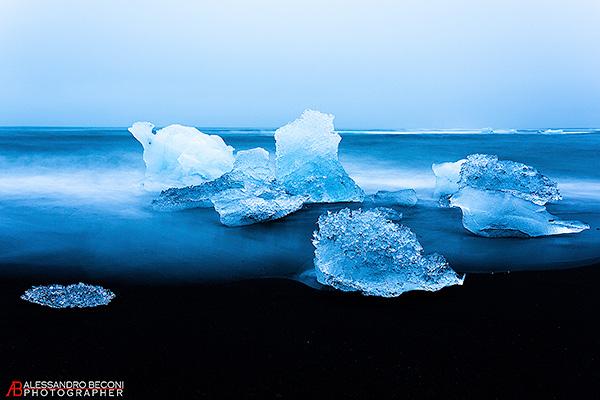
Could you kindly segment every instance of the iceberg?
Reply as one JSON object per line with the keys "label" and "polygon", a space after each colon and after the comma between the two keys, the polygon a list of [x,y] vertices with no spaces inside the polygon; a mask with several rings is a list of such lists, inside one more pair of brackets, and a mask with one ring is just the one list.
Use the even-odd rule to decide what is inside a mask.
{"label": "iceberg", "polygon": [[517,162],[505,160],[499,160],[496,155],[474,154],[468,156],[465,163],[461,166],[460,179],[458,183],[459,188],[469,187],[487,190],[497,190],[509,193],[539,205],[543,205],[551,201],[557,201],[562,199],[556,183],[530,166]]}
{"label": "iceberg", "polygon": [[477,235],[487,237],[534,237],[570,233],[577,233],[590,227],[580,221],[564,221],[549,213],[544,206],[549,202],[557,201],[562,199],[556,183],[528,165],[508,160],[498,160],[497,155],[473,154],[462,160],[452,163],[435,164],[431,167],[436,175],[436,195],[440,195],[440,205],[462,208],[462,222],[465,229]]}
{"label": "iceberg", "polygon": [[[155,209],[165,211],[213,207],[220,215],[222,223],[229,226],[240,226],[280,218],[301,208],[304,203],[359,202],[364,199],[364,192],[348,175],[338,159],[338,147],[341,137],[334,131],[333,116],[306,109],[299,119],[278,129],[275,133],[276,149],[275,168],[271,164],[268,152],[262,148],[240,151],[233,157],[233,149],[216,136],[205,135],[195,129],[176,125],[161,129],[156,134],[152,133],[153,124],[136,122],[129,130],[144,145],[144,157],[147,167],[147,177],[149,181],[171,182],[169,189],[163,191],[152,203]],[[409,203],[413,201],[409,193],[405,193],[405,198],[396,197],[395,201]],[[208,140],[218,144],[207,145]],[[182,167],[194,166],[194,170]],[[209,153],[211,157],[203,157]]]}
{"label": "iceberg", "polygon": [[562,220],[548,212],[545,207],[519,197],[508,192],[489,190],[481,190],[465,187],[450,197],[450,206],[455,207],[460,207],[462,211],[462,223],[467,230],[477,235],[487,237],[535,237],[571,233],[577,233],[589,228],[589,225],[576,221],[570,221]]}
{"label": "iceberg", "polygon": [[433,164],[432,168],[436,178],[436,195],[445,196],[452,194],[465,187],[470,187],[485,190],[497,190],[510,193],[516,196],[533,202],[539,205],[543,205],[550,201],[556,201],[562,199],[556,183],[540,173],[534,168],[521,163],[505,160],[499,160],[496,155],[474,154],[462,160],[452,163]]}
{"label": "iceberg", "polygon": [[365,295],[388,297],[395,297],[412,290],[435,291],[450,285],[461,285],[465,279],[451,268],[443,256],[438,254],[424,255],[422,247],[415,235],[409,228],[390,221],[384,209],[360,210],[352,210],[345,208],[335,213],[329,212],[318,218],[318,231],[314,232],[313,243],[316,249],[314,262],[317,281],[343,291],[358,291]]}
{"label": "iceberg", "polygon": [[301,208],[308,197],[299,195],[290,195],[275,179],[268,152],[261,148],[255,148],[238,152],[232,170],[216,179],[202,184],[183,188],[173,188],[163,191],[158,199],[153,200],[153,207],[158,210],[169,211],[194,208],[213,207],[219,213],[221,222],[228,226],[240,226],[277,219],[285,216]]}
{"label": "iceberg", "polygon": [[367,196],[364,201],[365,204],[387,205],[390,206],[415,206],[418,200],[416,193],[414,189],[402,189],[404,190],[392,191],[378,191],[377,193]]}
{"label": "iceberg", "polygon": [[128,130],[143,146],[143,158],[146,165],[146,180],[143,185],[149,190],[158,190],[173,187],[182,187],[199,184],[216,179],[232,169],[234,161],[233,147],[226,145],[222,138],[217,135],[206,135],[195,128],[179,125],[170,125],[153,133],[154,125],[148,122],[136,122]]}
{"label": "iceberg", "polygon": [[89,285],[81,283],[65,286],[61,285],[35,286],[27,290],[21,297],[24,300],[37,304],[47,306],[53,308],[82,308],[95,307],[101,305],[106,305],[115,297],[114,293],[100,286]]}
{"label": "iceberg", "polygon": [[308,195],[308,203],[359,202],[363,200],[364,192],[348,175],[338,159],[338,147],[342,137],[334,131],[333,120],[335,116],[307,109],[298,119],[276,130],[275,134],[276,148],[276,178],[285,188],[288,192],[294,195]]}

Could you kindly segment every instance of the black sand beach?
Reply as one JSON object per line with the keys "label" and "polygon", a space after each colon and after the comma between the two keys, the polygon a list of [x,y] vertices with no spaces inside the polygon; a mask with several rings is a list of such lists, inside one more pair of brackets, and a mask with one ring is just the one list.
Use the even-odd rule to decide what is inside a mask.
{"label": "black sand beach", "polygon": [[50,282],[3,278],[0,291],[1,335],[0,389],[7,390],[12,380],[107,379],[125,380],[125,398],[145,399],[246,398],[376,398],[595,398],[600,390],[600,326],[598,322],[600,269],[599,265],[572,270],[485,275],[470,274],[463,287],[451,287],[437,293],[409,293],[395,299],[368,298],[357,295],[315,290],[293,281],[268,279],[209,285],[177,286],[132,286],[121,283],[94,282],[113,289],[118,296],[109,306],[86,310],[53,310],[25,302],[18,298],[30,285]]}

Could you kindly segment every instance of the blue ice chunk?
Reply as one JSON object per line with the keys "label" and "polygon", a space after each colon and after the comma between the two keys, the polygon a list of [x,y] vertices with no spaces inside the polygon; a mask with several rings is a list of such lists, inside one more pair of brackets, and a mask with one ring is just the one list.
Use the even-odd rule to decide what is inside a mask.
{"label": "blue ice chunk", "polygon": [[463,225],[467,230],[477,235],[487,237],[533,237],[571,233],[576,233],[589,229],[589,225],[576,221],[562,220],[546,211],[546,207],[539,205],[516,196],[508,192],[475,189],[470,187],[465,187],[449,198],[451,206],[461,208],[463,215],[462,219]]}
{"label": "blue ice chunk", "polygon": [[162,211],[174,211],[197,208],[212,208],[213,204],[210,198],[212,194],[232,188],[243,188],[243,182],[237,181],[226,174],[215,180],[199,185],[195,185],[182,188],[172,188],[162,191],[159,197],[152,201],[152,205],[155,210]]}
{"label": "blue ice chunk", "polygon": [[496,155],[474,154],[462,160],[452,163],[435,164],[431,167],[436,175],[436,194],[440,196],[440,206],[460,207],[463,215],[462,221],[464,228],[477,235],[488,237],[532,237],[570,233],[577,233],[590,227],[580,221],[565,221],[547,212],[544,206],[547,202],[557,201],[562,199],[556,182],[538,172],[534,167],[513,161],[499,160]]}
{"label": "blue ice chunk", "polygon": [[307,196],[299,195],[290,195],[275,179],[271,166],[268,152],[261,148],[238,152],[233,170],[228,174],[228,178],[236,182],[243,182],[243,187],[234,187],[218,192],[210,197],[216,211],[220,214],[220,219],[223,224],[229,226],[242,226],[281,218],[301,208],[307,199]]}
{"label": "blue ice chunk", "polygon": [[260,147],[249,150],[241,151],[237,153],[235,162],[232,170],[215,180],[200,185],[183,188],[173,188],[162,192],[159,198],[153,201],[154,208],[159,210],[168,211],[201,207],[214,207],[219,214],[221,222],[228,226],[240,226],[277,219],[287,215],[301,208],[308,196],[291,195],[275,179],[268,152]]}
{"label": "blue ice chunk", "polygon": [[402,189],[404,190],[392,191],[378,191],[377,193],[367,196],[364,201],[365,204],[371,204],[393,206],[415,206],[418,200],[416,193],[414,189]]}
{"label": "blue ice chunk", "polygon": [[252,190],[240,189],[229,189],[221,192],[217,195],[212,197],[212,201],[215,209],[219,214],[221,223],[227,226],[240,226],[269,221],[281,218],[302,208],[307,196],[291,196],[283,188],[275,186],[267,186],[265,187],[258,187]]}
{"label": "blue ice chunk", "polygon": [[386,207],[374,207],[376,208],[372,208],[369,210],[374,210],[382,214],[383,216],[391,221],[399,221],[403,218],[403,214],[400,212],[394,209]]}
{"label": "blue ice chunk", "polygon": [[436,183],[434,195],[435,197],[440,198],[441,205],[447,206],[447,197],[459,190],[458,184],[460,180],[461,169],[463,164],[468,160],[463,159],[455,162],[446,162],[432,165],[432,169],[436,177]]}
{"label": "blue ice chunk", "polygon": [[329,285],[342,291],[359,291],[366,295],[389,297],[395,297],[407,291],[416,290],[435,291],[450,285],[461,285],[465,277],[457,274],[440,254],[423,255],[423,249],[416,236],[409,228],[390,221],[383,209],[361,210],[352,210],[345,208],[335,213],[329,212],[318,219],[318,231],[314,232],[313,244],[316,248],[314,261],[317,280],[320,284]]}
{"label": "blue ice chunk", "polygon": [[231,170],[234,162],[233,147],[226,145],[222,138],[216,135],[206,135],[195,128],[179,125],[170,125],[153,133],[154,125],[148,122],[136,122],[128,130],[140,143],[143,147],[143,158],[146,165],[146,178],[143,186],[150,191],[165,189],[172,187],[183,187],[213,180]]}
{"label": "blue ice chunk", "polygon": [[475,189],[503,191],[532,202],[540,206],[552,201],[557,201],[562,199],[556,182],[538,172],[535,168],[521,163],[507,160],[499,160],[496,155],[476,154],[471,154],[466,159],[451,163],[434,164],[432,168],[436,176],[436,194],[440,196],[450,195],[467,186]]}
{"label": "blue ice chunk", "polygon": [[90,285],[81,283],[65,286],[56,284],[45,286],[35,286],[25,292],[21,297],[24,300],[53,308],[85,308],[106,305],[115,297],[114,293],[100,286]]}
{"label": "blue ice chunk", "polygon": [[341,138],[334,130],[333,120],[335,116],[307,109],[298,119],[280,128],[275,132],[276,148],[276,177],[289,193],[296,195],[308,195],[308,203],[361,202],[364,196],[364,192],[348,175],[338,159],[338,148]]}
{"label": "blue ice chunk", "polygon": [[236,154],[236,158],[231,171],[214,180],[199,185],[195,185],[182,188],[172,188],[162,191],[159,197],[152,202],[153,207],[160,211],[172,211],[196,208],[208,208],[213,207],[212,199],[223,191],[231,189],[249,189],[260,187],[271,186],[275,184],[273,169],[270,164],[268,151],[262,148],[256,148],[248,150],[240,151]]}
{"label": "blue ice chunk", "polygon": [[467,161],[461,166],[460,179],[458,185],[460,189],[468,186],[473,188],[506,192],[539,205],[543,205],[548,202],[562,200],[561,196],[556,182],[538,172],[535,168],[521,163],[505,160],[499,160],[496,155],[474,154],[467,157]]}

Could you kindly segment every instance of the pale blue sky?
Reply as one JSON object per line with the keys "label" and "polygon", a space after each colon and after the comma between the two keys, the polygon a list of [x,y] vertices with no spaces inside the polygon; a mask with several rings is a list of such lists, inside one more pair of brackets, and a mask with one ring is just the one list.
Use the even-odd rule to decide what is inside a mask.
{"label": "pale blue sky", "polygon": [[214,1],[0,0],[0,125],[43,125],[126,126],[137,120],[149,120],[158,125],[178,123],[202,126],[279,126],[300,114],[306,107],[336,114],[336,126],[343,128],[492,127],[600,127],[600,0],[407,1],[223,0]]}

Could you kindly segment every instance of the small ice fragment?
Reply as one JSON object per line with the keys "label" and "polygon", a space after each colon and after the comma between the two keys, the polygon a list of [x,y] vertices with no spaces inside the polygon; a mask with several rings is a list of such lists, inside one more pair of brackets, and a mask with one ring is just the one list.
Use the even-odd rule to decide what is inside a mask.
{"label": "small ice fragment", "polygon": [[334,131],[333,120],[335,116],[307,109],[298,119],[280,128],[275,132],[276,150],[276,178],[292,195],[309,195],[308,203],[361,202],[365,193],[348,175],[338,159],[338,147],[342,137]]}
{"label": "small ice fragment", "polygon": [[394,209],[386,207],[376,207],[369,209],[379,212],[384,217],[390,220],[391,221],[399,221],[403,218],[403,214],[400,212]]}
{"label": "small ice fragment", "polygon": [[313,244],[316,248],[314,261],[317,280],[322,284],[329,285],[343,291],[359,291],[366,295],[389,297],[395,297],[407,291],[414,290],[436,291],[446,286],[463,284],[464,277],[457,274],[448,264],[444,257],[437,254],[423,255],[423,248],[410,228],[391,222],[382,209],[363,210],[351,210],[346,208],[335,213],[329,212],[321,216],[318,221],[319,230],[314,233]]}
{"label": "small ice fragment", "polygon": [[415,190],[411,189],[403,189],[405,190],[391,191],[379,191],[372,195],[367,196],[364,203],[371,204],[394,206],[413,206],[418,202],[417,196]]}
{"label": "small ice fragment", "polygon": [[461,208],[463,216],[462,220],[464,228],[477,235],[487,237],[533,237],[571,233],[576,233],[589,229],[589,225],[576,221],[570,221],[562,220],[546,211],[546,207],[539,205],[516,196],[508,192],[476,189],[465,187],[450,197],[451,206]]}
{"label": "small ice fragment", "polygon": [[328,290],[333,291],[334,289],[332,286],[324,285],[317,281],[316,271],[313,267],[300,273],[293,277],[296,280],[314,289],[323,290]]}
{"label": "small ice fragment", "polygon": [[253,190],[237,189],[230,189],[223,191],[212,197],[212,201],[216,210],[219,214],[221,223],[227,226],[240,226],[253,224],[278,219],[290,214],[300,209],[305,202],[307,196],[290,196],[283,188],[275,186],[265,186]]}
{"label": "small ice fragment", "polygon": [[90,285],[81,283],[65,286],[56,284],[45,286],[35,286],[25,292],[21,297],[24,300],[53,308],[85,308],[106,305],[115,297],[114,293],[99,286]]}
{"label": "small ice fragment", "polygon": [[198,208],[209,208],[214,207],[209,197],[214,193],[219,192],[236,186],[241,188],[244,185],[240,182],[234,182],[225,175],[215,180],[201,184],[180,188],[170,188],[161,192],[159,197],[152,201],[153,208],[158,211],[174,211]]}
{"label": "small ice fragment", "polygon": [[226,145],[222,138],[216,135],[206,135],[195,128],[179,125],[170,125],[153,133],[154,124],[146,122],[136,122],[129,129],[130,133],[144,146],[143,158],[146,165],[146,180],[144,185],[147,190],[158,190],[173,187],[182,187],[194,185],[213,180],[231,170],[234,162],[233,147]]}

